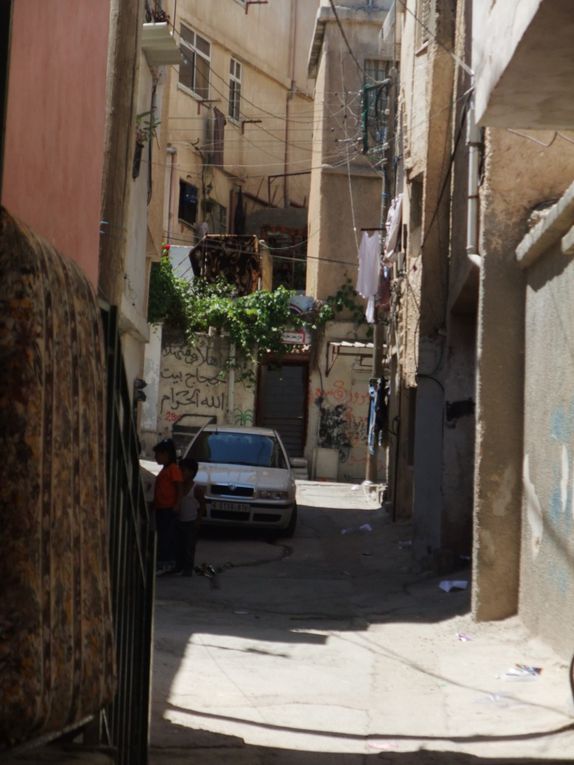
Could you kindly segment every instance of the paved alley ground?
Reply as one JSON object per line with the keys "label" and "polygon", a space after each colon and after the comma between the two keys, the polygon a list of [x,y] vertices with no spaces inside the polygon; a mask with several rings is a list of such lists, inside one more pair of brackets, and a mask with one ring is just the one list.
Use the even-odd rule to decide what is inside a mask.
{"label": "paved alley ground", "polygon": [[[160,577],[157,581],[151,764],[196,763],[203,765],[354,765],[373,761],[403,765],[435,763],[527,763],[572,762],[574,755],[574,708],[568,687],[566,663],[540,643],[529,638],[516,618],[502,623],[474,624],[468,615],[469,594],[463,591],[442,592],[438,584],[444,579],[469,580],[469,568],[440,579],[415,572],[408,545],[410,526],[391,523],[390,516],[356,486],[303,483],[299,485],[300,524],[293,539],[270,542],[258,535],[210,535],[198,542],[197,563],[206,562],[224,570],[213,580],[199,575],[189,579]],[[525,677],[505,674],[518,663],[543,668],[540,674]]]}

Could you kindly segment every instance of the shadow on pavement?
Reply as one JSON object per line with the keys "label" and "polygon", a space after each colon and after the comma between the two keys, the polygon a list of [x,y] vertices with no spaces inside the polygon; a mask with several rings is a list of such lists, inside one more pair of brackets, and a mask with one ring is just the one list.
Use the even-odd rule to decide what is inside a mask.
{"label": "shadow on pavement", "polygon": [[[448,750],[405,752],[406,747],[456,745],[540,739],[574,729],[574,722],[554,730],[537,730],[516,735],[442,737],[384,734],[367,736],[268,724],[173,704],[168,701],[173,681],[193,636],[200,633],[196,647],[245,655],[255,654],[292,662],[279,644],[326,645],[330,629],[362,650],[383,655],[421,673],[432,674],[401,653],[401,646],[385,646],[372,640],[367,633],[370,625],[395,622],[434,623],[469,612],[469,592],[444,593],[438,590],[439,578],[412,570],[407,526],[393,525],[380,513],[362,510],[301,508],[302,522],[293,540],[268,540],[267,536],[243,530],[239,533],[208,529],[198,544],[197,562],[205,561],[205,549],[215,550],[219,560],[206,560],[221,570],[215,583],[193,576],[191,586],[178,578],[158,580],[154,698],[154,722],[151,763],[193,762],[223,765],[307,765],[353,765],[374,759],[399,765],[423,765],[439,763],[458,765],[500,765],[571,762],[571,758],[560,760],[483,758]],[[334,749],[366,748],[369,753],[300,751],[247,744],[239,737],[186,726],[184,716],[190,717],[190,725],[200,726],[202,720],[229,725],[228,731],[244,726],[293,735],[332,738]],[[243,560],[237,557],[238,544],[252,541],[266,544],[254,546],[257,553]],[[238,647],[216,644],[221,637],[239,638],[241,642],[259,644]],[[371,524],[373,533],[359,531],[362,524]],[[321,545],[321,556],[314,552],[314,545]],[[471,577],[467,570],[455,578]],[[449,679],[433,675],[438,680],[451,683]],[[322,587],[329,596],[321,600]]]}
{"label": "shadow on pavement", "polygon": [[[421,746],[428,746],[429,742],[444,742],[447,747],[449,742],[443,738],[396,736],[389,734],[364,737],[324,731],[301,731],[305,733],[333,737],[335,748],[337,738],[364,742],[367,753],[316,751],[259,746],[246,743],[239,737],[194,730],[174,724],[173,746],[166,748],[152,748],[150,752],[150,765],[172,765],[195,762],[204,765],[359,765],[369,762],[387,763],[393,765],[562,765],[573,762],[571,758],[555,759],[520,757],[483,757],[441,748],[400,751],[401,745],[405,747],[411,742],[423,742]],[[451,743],[471,743],[480,741],[521,740],[525,735],[514,737],[454,737]],[[573,726],[566,726],[552,731],[542,731],[525,734],[540,738],[560,733]],[[204,713],[193,712],[196,716],[227,718]]]}

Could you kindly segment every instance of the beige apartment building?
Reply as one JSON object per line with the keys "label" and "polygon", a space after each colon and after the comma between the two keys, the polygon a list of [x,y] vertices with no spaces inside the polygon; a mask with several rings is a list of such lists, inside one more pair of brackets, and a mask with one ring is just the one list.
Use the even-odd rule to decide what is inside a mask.
{"label": "beige apartment building", "polygon": [[[260,288],[273,289],[280,285],[296,291],[306,307],[335,295],[347,280],[355,285],[361,229],[381,227],[381,173],[361,151],[363,85],[383,78],[386,66],[379,53],[378,34],[390,2],[336,3],[336,15],[328,2],[294,0],[257,3],[233,1],[179,0],[166,7],[182,56],[179,69],[172,67],[164,105],[167,118],[165,155],[161,161],[165,182],[164,237],[176,273],[190,276],[189,253],[237,252],[256,246],[262,265]],[[294,351],[283,356],[279,367],[263,363],[255,370],[256,384],[248,387],[233,374],[220,374],[234,352],[225,338],[200,336],[194,350],[182,348],[181,340],[152,329],[145,375],[150,393],[142,411],[143,440],[149,445],[155,436],[196,428],[207,421],[275,426],[282,432],[291,456],[304,458],[312,476],[358,482],[365,478],[369,403],[369,382],[373,369],[373,344],[366,324],[360,325],[344,313],[318,333],[293,337]],[[378,455],[378,479],[384,479],[384,451]]]}
{"label": "beige apartment building", "polygon": [[[304,295],[306,278],[307,222],[314,114],[312,84],[307,75],[306,63],[317,2],[300,1],[256,3],[233,0],[179,0],[165,6],[181,52],[181,66],[171,68],[164,102],[166,147],[159,163],[163,171],[164,200],[163,233],[176,273],[190,278],[189,248],[199,245],[198,253],[212,259],[212,274],[230,267],[229,278],[250,282],[250,287],[270,289],[282,285]],[[221,375],[222,369],[233,353],[225,338],[199,337],[198,353],[181,349],[181,339],[163,337],[157,328],[152,331],[145,373],[151,393],[141,415],[145,441],[150,441],[159,433],[173,433],[174,426],[194,428],[208,421],[279,426],[292,434],[291,452],[303,456],[307,413],[308,353],[300,347],[297,359],[288,357],[281,373],[264,365],[257,372],[256,386],[235,382],[235,374]],[[261,278],[253,285],[243,266],[242,253],[251,253],[264,264]],[[289,393],[293,394],[283,423],[273,422],[275,415],[265,403]]]}
{"label": "beige apartment building", "polygon": [[518,613],[528,627],[568,658],[572,652],[574,565],[572,494],[572,318],[570,310],[574,159],[572,105],[567,89],[574,65],[570,45],[574,22],[569,3],[526,0],[516,3],[451,3],[444,0],[402,0],[395,4],[395,28],[386,30],[394,42],[400,41],[400,128],[404,180],[396,190],[404,195],[404,263],[395,272],[390,344],[394,378],[393,406],[398,425],[397,459],[391,467],[391,493],[398,513],[413,514],[415,556],[439,567],[457,566],[461,555],[472,555],[472,612],[477,619],[500,619]]}

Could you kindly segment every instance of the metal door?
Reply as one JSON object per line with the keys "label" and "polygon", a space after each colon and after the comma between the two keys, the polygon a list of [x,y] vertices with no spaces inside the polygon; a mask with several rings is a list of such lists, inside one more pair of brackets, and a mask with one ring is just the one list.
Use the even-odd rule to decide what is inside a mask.
{"label": "metal door", "polygon": [[280,366],[270,364],[260,366],[258,395],[257,422],[258,426],[273,428],[278,431],[285,445],[289,457],[301,457],[304,451],[306,430],[308,374],[308,362],[284,363]]}

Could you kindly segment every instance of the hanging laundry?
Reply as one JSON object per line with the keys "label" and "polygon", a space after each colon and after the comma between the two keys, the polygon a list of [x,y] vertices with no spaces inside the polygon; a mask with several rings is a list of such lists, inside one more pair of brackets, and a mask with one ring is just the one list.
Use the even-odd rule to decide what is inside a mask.
{"label": "hanging laundry", "polygon": [[387,263],[391,263],[395,261],[399,250],[400,235],[402,220],[402,205],[403,195],[399,194],[392,202],[387,215],[386,226],[386,236],[383,261]]}
{"label": "hanging laundry", "polygon": [[368,232],[364,232],[360,245],[358,255],[359,265],[356,286],[356,290],[358,294],[367,299],[366,318],[369,323],[374,323],[375,319],[375,296],[377,295],[379,279],[379,266],[381,247],[381,237],[380,232],[374,232],[370,236]]}

